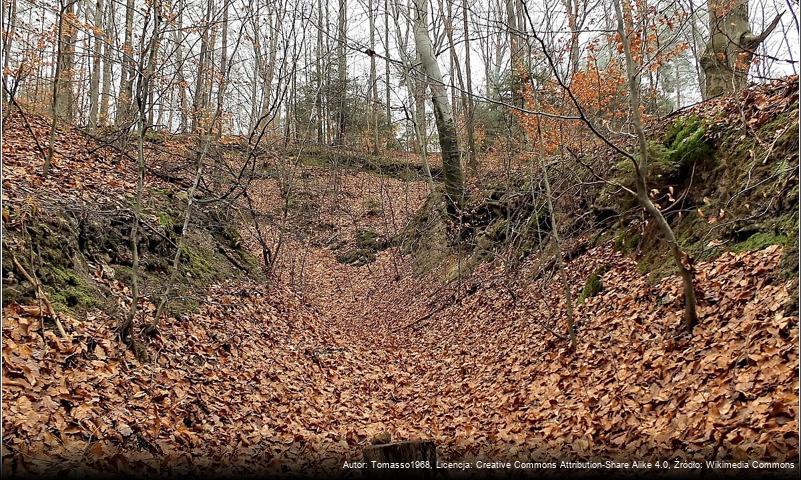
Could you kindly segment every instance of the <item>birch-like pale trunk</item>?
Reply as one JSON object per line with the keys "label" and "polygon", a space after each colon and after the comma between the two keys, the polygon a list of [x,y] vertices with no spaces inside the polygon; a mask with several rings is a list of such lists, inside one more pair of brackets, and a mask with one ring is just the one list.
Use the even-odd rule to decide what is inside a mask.
{"label": "birch-like pale trunk", "polygon": [[455,217],[460,209],[464,200],[464,183],[460,160],[458,141],[454,118],[441,72],[428,31],[427,13],[428,7],[428,0],[414,0],[415,13],[414,32],[415,43],[423,72],[428,80],[439,139],[443,168],[447,209],[451,217]]}

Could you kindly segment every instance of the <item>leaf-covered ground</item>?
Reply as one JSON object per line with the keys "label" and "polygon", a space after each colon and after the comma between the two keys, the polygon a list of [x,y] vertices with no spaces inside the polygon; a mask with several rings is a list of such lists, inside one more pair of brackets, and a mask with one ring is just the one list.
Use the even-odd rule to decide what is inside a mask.
{"label": "leaf-covered ground", "polygon": [[[151,362],[140,363],[113,331],[119,319],[97,311],[83,318],[61,315],[70,338],[60,338],[36,305],[9,304],[3,311],[3,465],[18,475],[69,470],[125,472],[140,474],[306,472],[310,469],[347,476],[341,462],[361,458],[361,449],[378,433],[387,432],[395,439],[432,438],[442,459],[541,460],[560,459],[732,459],[790,460],[798,457],[798,318],[793,315],[792,283],[779,274],[782,249],[776,245],[755,252],[731,253],[697,265],[700,321],[692,336],[678,335],[681,314],[680,281],[674,276],[650,286],[633,260],[605,244],[571,260],[567,269],[576,297],[588,276],[604,265],[601,291],[577,306],[578,346],[574,352],[552,331],[565,329],[564,307],[559,276],[535,279],[540,262],[532,256],[513,277],[499,264],[485,264],[463,281],[445,285],[435,273],[415,274],[411,258],[389,242],[374,250],[375,260],[359,266],[337,260],[366,237],[380,240],[397,235],[426,198],[426,184],[351,170],[332,171],[326,166],[292,167],[293,191],[287,198],[279,186],[281,164],[271,164],[252,195],[269,239],[282,245],[274,278],[267,282],[233,281],[210,286],[195,311],[166,318],[157,335],[146,340]],[[108,195],[122,197],[130,188],[133,172],[130,159],[88,155],[77,159],[57,158],[54,180],[36,181],[35,147],[19,139],[4,144],[6,202],[25,203],[41,192],[60,196],[102,195],[102,182],[109,182]],[[98,271],[94,276],[125,303],[127,285]],[[254,230],[244,225],[243,238],[257,252]],[[153,304],[144,301],[145,317],[153,315]]]}

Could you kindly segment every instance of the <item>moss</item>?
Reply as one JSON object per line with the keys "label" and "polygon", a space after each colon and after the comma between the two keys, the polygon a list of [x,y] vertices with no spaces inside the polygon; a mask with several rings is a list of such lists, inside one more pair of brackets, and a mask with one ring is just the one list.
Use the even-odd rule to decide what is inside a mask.
{"label": "moss", "polygon": [[689,169],[693,164],[712,158],[713,152],[712,146],[705,140],[706,128],[705,124],[698,117],[687,117],[676,120],[668,129],[661,143],[651,143],[651,169],[649,173],[654,177],[667,179],[680,178],[687,174]]}
{"label": "moss", "polygon": [[157,216],[158,216],[159,225],[166,231],[171,231],[175,227],[176,223],[173,218],[169,213],[165,212],[159,212]]}
{"label": "moss", "polygon": [[790,239],[784,235],[767,232],[757,232],[749,237],[747,240],[732,245],[731,250],[735,252],[753,251],[760,250],[768,246],[777,244],[783,246],[787,245]]}
{"label": "moss", "polygon": [[357,266],[364,265],[373,262],[375,259],[375,251],[370,249],[360,248],[354,248],[336,256],[336,260],[340,263]]}
{"label": "moss", "polygon": [[603,265],[597,268],[587,279],[581,293],[578,298],[577,303],[580,304],[584,303],[587,299],[592,297],[601,292],[604,288],[602,277],[609,269],[609,265]]}
{"label": "moss", "polygon": [[362,206],[363,210],[366,215],[379,215],[382,210],[382,206],[380,198],[370,197],[363,201]]}
{"label": "moss", "polygon": [[629,253],[635,251],[641,243],[642,238],[640,234],[631,233],[627,230],[622,230],[615,239],[614,244],[616,249],[624,253]]}
{"label": "moss", "polygon": [[55,309],[59,311],[66,311],[74,313],[83,312],[89,309],[98,307],[102,304],[98,299],[98,293],[78,272],[65,268],[52,267],[48,276],[48,285],[47,289],[50,290],[50,299]]}
{"label": "moss", "polygon": [[[705,123],[696,117],[679,118],[669,126],[661,141],[648,141],[648,175],[650,179],[658,184],[666,181],[682,179],[687,176],[693,164],[713,158],[714,148],[707,141],[705,136],[707,131]],[[633,188],[635,175],[634,166],[630,160],[624,158],[613,167],[615,174],[615,182]],[[617,187],[607,186],[600,196],[613,197]],[[631,206],[633,201],[629,195],[626,199],[620,197],[619,201],[628,203],[620,206],[624,210]]]}
{"label": "moss", "polygon": [[217,270],[207,258],[202,254],[201,250],[190,246],[185,243],[181,247],[181,251],[182,267],[185,272],[193,277],[205,280],[212,280]]}
{"label": "moss", "polygon": [[356,233],[356,238],[355,238],[357,246],[363,249],[371,249],[376,251],[381,249],[384,245],[385,242],[381,241],[379,235],[374,230],[368,229],[359,229]]}

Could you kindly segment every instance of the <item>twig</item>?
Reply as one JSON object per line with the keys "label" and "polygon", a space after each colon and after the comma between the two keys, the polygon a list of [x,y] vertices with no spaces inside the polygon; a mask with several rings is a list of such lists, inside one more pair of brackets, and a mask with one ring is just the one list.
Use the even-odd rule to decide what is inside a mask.
{"label": "twig", "polygon": [[34,286],[37,298],[43,302],[48,312],[48,314],[53,320],[60,335],[65,338],[69,338],[56,314],[52,305],[42,288],[40,282],[25,269],[18,260],[10,248],[6,245],[7,250],[15,267],[24,278]]}

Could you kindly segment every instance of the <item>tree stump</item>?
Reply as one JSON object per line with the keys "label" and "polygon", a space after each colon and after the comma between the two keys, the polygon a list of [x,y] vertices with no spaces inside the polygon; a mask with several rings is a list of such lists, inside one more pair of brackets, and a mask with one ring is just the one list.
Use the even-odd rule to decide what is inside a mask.
{"label": "tree stump", "polygon": [[365,478],[378,479],[411,478],[420,479],[434,479],[436,471],[436,448],[433,441],[405,441],[367,446],[363,451],[363,456],[365,464],[364,473]]}

